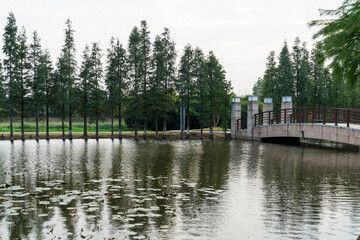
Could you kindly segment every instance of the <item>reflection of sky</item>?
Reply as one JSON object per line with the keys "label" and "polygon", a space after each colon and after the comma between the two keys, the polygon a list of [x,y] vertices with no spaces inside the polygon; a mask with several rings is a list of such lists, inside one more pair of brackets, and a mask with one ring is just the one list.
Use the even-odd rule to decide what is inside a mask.
{"label": "reflection of sky", "polygon": [[[103,139],[99,141],[90,140],[86,143],[82,140],[65,141],[57,140],[35,142],[31,141],[0,142],[0,184],[9,183],[12,190],[0,188],[0,235],[5,239],[23,237],[48,239],[69,234],[74,239],[92,235],[96,238],[105,237],[147,236],[151,238],[181,239],[277,239],[281,237],[289,239],[339,239],[354,239],[360,231],[358,224],[360,217],[359,154],[332,150],[236,141],[142,141],[136,142],[131,140],[113,141]],[[22,186],[24,190],[15,190],[14,185]],[[11,213],[19,214],[10,217]]]}

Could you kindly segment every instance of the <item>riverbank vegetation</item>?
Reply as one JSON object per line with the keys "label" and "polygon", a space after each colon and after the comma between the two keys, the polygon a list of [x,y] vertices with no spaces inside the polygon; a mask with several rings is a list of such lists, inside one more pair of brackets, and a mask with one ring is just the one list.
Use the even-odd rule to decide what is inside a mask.
{"label": "riverbank vegetation", "polygon": [[[14,130],[21,130],[21,139],[25,140],[25,132],[30,128],[24,120],[33,118],[35,126],[31,125],[31,131],[35,131],[35,139],[40,139],[39,132],[46,131],[45,138],[50,139],[49,132],[55,129],[61,132],[62,139],[73,139],[73,132],[82,129],[82,136],[87,140],[89,131],[95,131],[95,138],[99,138],[99,132],[110,129],[112,137],[122,138],[123,131],[133,129],[135,138],[138,138],[139,129],[144,130],[142,135],[145,139],[149,130],[154,131],[156,138],[160,137],[167,138],[167,129],[179,129],[179,109],[185,109],[186,114],[187,138],[190,138],[190,129],[199,128],[202,139],[204,128],[209,127],[209,138],[214,138],[213,126],[222,126],[225,132],[229,125],[231,85],[226,78],[224,69],[213,52],[206,54],[198,47],[187,44],[178,64],[175,43],[170,34],[170,30],[166,28],[151,41],[149,28],[146,21],[141,21],[140,26],[135,26],[131,32],[126,47],[115,37],[111,38],[105,54],[96,42],[85,46],[79,65],[75,56],[76,51],[74,35],[75,31],[70,20],[66,21],[65,35],[60,54],[54,64],[48,50],[42,48],[38,32],[34,30],[29,40],[25,28],[18,29],[14,14],[10,12],[3,36],[3,60],[0,64],[0,117],[9,123],[10,140],[14,140]],[[82,118],[82,127],[73,119]],[[54,123],[49,120],[56,117],[61,121]],[[106,119],[111,119],[106,123],[102,123]],[[13,121],[19,118],[19,123]]]}
{"label": "riverbank vegetation", "polygon": [[282,96],[293,96],[294,107],[329,107],[360,108],[360,59],[359,55],[360,43],[359,39],[360,33],[360,1],[346,0],[337,10],[321,10],[319,14],[331,17],[331,19],[321,20],[315,20],[309,23],[309,27],[318,26],[321,28],[314,36],[318,41],[312,49],[309,49],[306,43],[296,38],[291,48],[285,40],[281,51],[277,57],[275,51],[271,51],[267,59],[266,68],[263,77],[259,78],[253,88],[253,94],[259,95],[261,100],[265,97],[273,97],[275,108],[279,108]]}

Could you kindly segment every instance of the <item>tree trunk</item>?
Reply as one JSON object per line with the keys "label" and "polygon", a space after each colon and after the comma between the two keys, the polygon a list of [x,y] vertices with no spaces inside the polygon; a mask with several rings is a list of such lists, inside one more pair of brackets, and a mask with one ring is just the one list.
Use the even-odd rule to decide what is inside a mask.
{"label": "tree trunk", "polygon": [[65,107],[63,103],[62,105],[62,140],[65,141],[65,115],[64,117],[65,113]]}
{"label": "tree trunk", "polygon": [[[21,140],[24,141],[25,141],[24,130],[24,97],[22,92],[21,101]],[[23,90],[22,91],[23,93]]]}
{"label": "tree trunk", "polygon": [[84,112],[83,127],[83,136],[85,140],[88,140],[87,125],[87,110],[86,105],[85,103]]}
{"label": "tree trunk", "polygon": [[155,128],[156,126],[156,139],[158,139],[158,117],[156,114],[155,121],[155,126],[156,124]]}
{"label": "tree trunk", "polygon": [[39,141],[39,131],[38,116],[38,105],[36,102],[35,107],[35,111],[36,127],[36,141]]}
{"label": "tree trunk", "polygon": [[13,134],[13,106],[12,97],[12,93],[10,93],[10,141],[12,142],[14,141]]}
{"label": "tree trunk", "polygon": [[186,139],[190,139],[190,111],[189,104],[188,102],[187,111],[187,134]]}
{"label": "tree trunk", "polygon": [[[49,103],[47,99],[46,108],[46,140],[49,140]],[[48,100],[48,96],[47,94],[47,98]]]}
{"label": "tree trunk", "polygon": [[201,126],[200,140],[203,140],[203,127]]}
{"label": "tree trunk", "polygon": [[167,132],[166,134],[167,129],[166,131],[167,119],[165,114],[163,124],[163,134],[162,138],[165,139],[166,139],[166,136]]}
{"label": "tree trunk", "polygon": [[119,134],[118,132],[118,138],[121,139],[122,139],[122,124],[121,126],[122,118],[121,105],[121,101],[119,104],[118,115],[118,120],[119,124],[118,129]]}
{"label": "tree trunk", "polygon": [[138,130],[137,121],[135,118],[135,126],[134,133],[134,137],[137,141],[138,137]]}
{"label": "tree trunk", "polygon": [[[72,140],[72,107],[70,103],[69,106],[69,137],[68,135],[69,140]],[[71,101],[71,98],[68,100]]]}
{"label": "tree trunk", "polygon": [[97,141],[99,139],[98,126],[98,117],[99,113],[98,112],[98,108],[96,108],[96,137],[95,137]]}
{"label": "tree trunk", "polygon": [[111,139],[114,140],[114,114],[113,111],[114,113],[113,106],[111,106],[111,107]]}
{"label": "tree trunk", "polygon": [[213,139],[213,117],[211,113],[210,118],[210,126],[209,135],[209,139]]}
{"label": "tree trunk", "polygon": [[147,137],[147,120],[145,116],[144,123],[144,133],[143,138],[146,139]]}

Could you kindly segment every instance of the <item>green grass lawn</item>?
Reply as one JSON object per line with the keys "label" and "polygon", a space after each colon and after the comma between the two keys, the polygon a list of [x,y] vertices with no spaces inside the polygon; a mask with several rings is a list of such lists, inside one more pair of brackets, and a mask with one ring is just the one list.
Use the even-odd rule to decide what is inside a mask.
{"label": "green grass lawn", "polygon": [[[49,127],[49,132],[62,132],[62,125],[61,121],[51,121]],[[99,131],[102,132],[111,132],[111,122],[99,122]],[[34,132],[36,131],[36,127],[35,122],[25,122],[24,125],[24,131],[27,132]],[[72,131],[75,132],[83,132],[83,122],[73,122],[72,125]],[[0,132],[10,132],[10,126],[9,122],[0,122]],[[14,132],[21,132],[21,123],[19,122],[14,122],[13,124],[13,128]],[[46,130],[46,123],[45,121],[41,121],[40,123],[39,121],[39,132],[45,132]],[[95,127],[96,127],[95,123],[88,123],[88,132],[94,132],[96,131]],[[124,123],[122,125],[122,130],[125,131],[131,131],[134,129],[129,128],[128,129]],[[117,132],[118,126],[118,124],[114,122],[114,131]],[[66,122],[65,125],[65,130],[67,133],[68,129],[68,122]]]}

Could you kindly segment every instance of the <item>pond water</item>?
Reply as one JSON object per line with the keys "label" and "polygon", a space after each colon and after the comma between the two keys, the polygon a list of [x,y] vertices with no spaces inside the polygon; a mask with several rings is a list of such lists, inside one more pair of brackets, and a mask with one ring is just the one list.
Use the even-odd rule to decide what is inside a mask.
{"label": "pond water", "polygon": [[125,139],[120,141],[102,140],[76,140],[64,142],[60,140],[16,142],[0,141],[0,239],[200,239],[355,239],[360,232],[360,154],[336,150],[240,141],[136,141]]}

